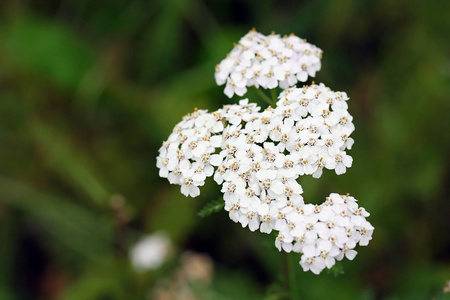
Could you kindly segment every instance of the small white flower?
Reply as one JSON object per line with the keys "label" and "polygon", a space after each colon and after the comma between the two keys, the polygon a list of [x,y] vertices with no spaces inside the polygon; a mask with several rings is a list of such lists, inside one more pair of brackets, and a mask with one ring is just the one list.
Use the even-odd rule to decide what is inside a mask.
{"label": "small white flower", "polygon": [[324,259],[321,257],[311,256],[307,257],[306,255],[303,255],[301,259],[300,264],[305,272],[309,270],[311,270],[314,274],[318,275],[326,266]]}
{"label": "small white flower", "polygon": [[241,223],[242,227],[244,227],[248,226],[249,228],[252,232],[257,230],[258,229],[259,229],[260,224],[259,215],[255,206],[249,206],[249,207],[242,209],[242,214],[239,219],[240,224]]}
{"label": "small white flower", "polygon": [[134,269],[138,272],[144,272],[148,270],[154,270],[159,268],[163,264],[167,257],[171,247],[171,243],[169,237],[165,233],[161,232],[156,232],[143,238],[134,245],[130,251],[130,259]]}
{"label": "small white flower", "polygon": [[191,177],[184,177],[183,182],[181,186],[181,193],[186,196],[197,197],[200,193],[200,189],[197,187],[200,185],[199,183],[194,181]]}
{"label": "small white flower", "polygon": [[293,250],[293,244],[292,246],[293,238],[288,232],[283,232],[285,233],[280,233],[277,237],[275,241],[275,245],[279,251],[285,250],[284,251],[289,253],[290,252]]}
{"label": "small white flower", "polygon": [[351,167],[353,160],[353,159],[351,156],[347,155],[343,152],[336,154],[335,155],[335,160],[336,164],[335,171],[337,175],[340,175],[346,172],[346,168],[347,168]]}

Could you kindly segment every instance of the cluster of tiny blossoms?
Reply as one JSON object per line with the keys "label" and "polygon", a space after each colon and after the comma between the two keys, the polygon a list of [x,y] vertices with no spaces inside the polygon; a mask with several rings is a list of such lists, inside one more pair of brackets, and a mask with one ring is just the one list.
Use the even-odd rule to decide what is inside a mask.
{"label": "cluster of tiny blossoms", "polygon": [[295,85],[298,81],[305,82],[309,76],[314,77],[316,73],[321,67],[322,50],[300,38],[292,34],[284,37],[273,33],[267,36],[252,30],[242,38],[225,59],[220,62],[216,67],[215,78],[218,85],[226,84],[224,92],[230,98],[235,94],[242,97],[246,92],[248,87],[261,87],[267,89],[272,89],[279,86],[284,89]]}
{"label": "cluster of tiny blossoms", "polygon": [[330,267],[345,255],[351,260],[357,252],[352,249],[358,244],[366,245],[374,229],[364,218],[369,215],[364,209],[358,207],[353,197],[342,197],[332,194],[324,205],[318,206],[304,204],[301,185],[296,181],[300,175],[311,175],[316,178],[321,176],[323,168],[333,170],[338,174],[343,174],[353,161],[345,150],[351,148],[353,140],[350,136],[354,129],[352,119],[347,110],[347,94],[333,91],[321,84],[301,88],[290,88],[280,94],[276,108],[269,107],[261,112],[259,107],[246,99],[240,101],[239,105],[227,105],[212,114],[198,110],[188,115],[177,126],[161,148],[157,163],[162,177],[167,177],[171,183],[181,185],[181,193],[194,197],[198,195],[206,177],[211,176],[222,188],[226,208],[231,219],[252,231],[259,230],[264,233],[278,232],[275,244],[279,250],[303,253],[301,264],[304,269],[318,274],[325,267]]}
{"label": "cluster of tiny blossoms", "polygon": [[356,254],[355,248],[357,244],[365,247],[371,239],[374,228],[365,218],[370,215],[365,209],[357,205],[357,200],[349,195],[330,194],[322,205],[305,204],[302,196],[303,190],[298,181],[299,176],[308,175],[319,178],[325,169],[333,170],[338,175],[344,174],[354,161],[346,152],[355,143],[350,136],[355,128],[352,122],[352,116],[348,113],[347,96],[346,92],[334,92],[323,84],[295,88],[296,81],[304,81],[320,69],[321,50],[294,36],[283,37],[273,34],[266,37],[252,29],[239,43],[228,56],[216,68],[216,80],[219,85],[226,83],[225,94],[230,97],[234,94],[244,95],[247,86],[270,88],[279,87],[284,88],[275,105],[264,110],[245,99],[234,105],[227,105],[212,113],[197,109],[183,118],[160,149],[157,163],[161,177],[168,178],[170,183],[180,185],[183,195],[194,197],[198,196],[206,178],[212,176],[221,189],[230,219],[253,231],[267,233],[276,232],[275,246],[281,251],[302,253],[300,264],[304,270],[318,274],[325,268],[330,268],[345,256],[352,261]]}
{"label": "cluster of tiny blossoms", "polygon": [[276,245],[279,250],[283,249],[287,252],[293,251],[299,253],[303,253],[300,263],[304,271],[310,270],[317,275],[325,268],[330,268],[335,264],[336,260],[342,260],[344,256],[351,260],[355,257],[357,253],[354,249],[356,245],[367,246],[372,237],[374,227],[364,218],[370,215],[363,207],[358,207],[355,198],[348,195],[340,195],[333,193],[326,197],[326,202],[320,205],[305,204],[301,209],[300,213],[296,212],[287,214],[286,219],[296,225],[292,228],[281,230],[277,238]]}
{"label": "cluster of tiny blossoms", "polygon": [[210,114],[205,110],[196,110],[192,114],[185,115],[182,121],[175,126],[167,141],[165,141],[159,151],[159,155],[157,158],[157,166],[159,169],[159,175],[164,178],[168,178],[169,183],[181,185],[181,192],[186,196],[197,197],[200,193],[199,186],[203,186],[206,178],[212,175],[214,170],[210,162],[211,154],[215,152],[214,142],[214,134],[221,133],[223,129],[222,115],[218,112]]}

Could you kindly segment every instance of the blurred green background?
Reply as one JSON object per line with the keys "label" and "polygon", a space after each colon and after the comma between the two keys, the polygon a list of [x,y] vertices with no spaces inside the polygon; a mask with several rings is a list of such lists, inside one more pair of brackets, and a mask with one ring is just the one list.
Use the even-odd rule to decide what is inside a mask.
{"label": "blurred green background", "polygon": [[[359,247],[356,260],[341,262],[345,274],[324,273],[319,276],[303,272],[298,264],[299,254],[288,257],[295,270],[297,292],[304,299],[448,299],[450,294],[442,291],[450,276],[450,1],[360,0],[311,1],[163,0],[159,1],[7,0],[0,4],[0,299],[279,299],[282,283],[280,258],[272,236],[251,232],[230,221],[224,211],[202,219],[196,214],[208,200],[220,197],[219,188],[210,180],[199,198],[184,198],[177,187],[158,177],[156,162],[157,151],[181,117],[196,107],[213,110],[239,98],[228,99],[214,82],[214,67],[252,26],[262,33],[296,34],[323,49],[322,69],[314,79],[338,91],[346,91],[350,97],[349,105],[356,127],[354,148],[348,153],[354,157],[353,167],[342,177],[327,171],[320,180],[301,178],[306,202],[320,203],[329,192],[350,193],[372,214],[368,219],[376,228],[369,247]],[[142,273],[135,272],[129,262],[129,249],[143,236],[162,230],[171,237],[172,247],[169,257],[161,268]],[[191,253],[203,253],[214,270],[207,279],[183,283],[180,269],[187,250]],[[174,298],[175,291],[187,289],[187,297],[180,293]],[[255,95],[249,93],[250,101],[260,101]]]}

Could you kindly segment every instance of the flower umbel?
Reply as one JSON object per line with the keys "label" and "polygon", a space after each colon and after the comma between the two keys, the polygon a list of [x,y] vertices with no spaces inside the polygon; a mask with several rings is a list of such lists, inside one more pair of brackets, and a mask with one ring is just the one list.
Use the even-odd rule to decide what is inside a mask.
{"label": "flower umbel", "polygon": [[275,245],[279,251],[302,253],[300,264],[304,270],[318,274],[325,268],[330,268],[345,257],[351,260],[358,254],[354,249],[357,245],[366,246],[371,239],[374,228],[366,219],[369,215],[364,208],[358,206],[357,200],[349,195],[330,194],[321,205],[305,204],[302,196],[303,188],[298,182],[299,176],[310,175],[315,178],[321,177],[324,169],[334,170],[337,175],[344,174],[354,161],[346,151],[352,148],[354,141],[350,136],[355,128],[347,106],[348,95],[344,92],[334,92],[323,84],[304,85],[301,89],[294,86],[298,81],[304,81],[320,69],[321,50],[292,35],[283,37],[273,34],[265,36],[253,30],[242,38],[229,55],[216,68],[216,80],[219,85],[226,83],[225,93],[229,98],[234,94],[243,95],[249,86],[268,88],[281,87],[285,90],[279,95],[275,107],[268,106],[264,111],[247,99],[240,100],[239,104],[227,105],[212,113],[197,109],[183,118],[160,149],[157,164],[161,176],[168,178],[170,183],[180,185],[183,195],[197,197],[206,178],[212,176],[221,187],[225,209],[229,214],[230,219],[253,231],[259,230],[264,233],[276,232]]}
{"label": "flower umbel", "polygon": [[283,36],[273,33],[267,36],[260,33],[253,29],[243,37],[239,41],[225,59],[220,62],[216,67],[215,78],[218,85],[226,84],[224,92],[230,99],[235,94],[242,97],[246,92],[248,87],[253,86],[257,88],[272,89],[278,86],[283,89],[294,86],[298,82],[305,82],[309,76],[314,77],[316,73],[321,67],[322,50],[300,38],[292,34],[288,36]]}

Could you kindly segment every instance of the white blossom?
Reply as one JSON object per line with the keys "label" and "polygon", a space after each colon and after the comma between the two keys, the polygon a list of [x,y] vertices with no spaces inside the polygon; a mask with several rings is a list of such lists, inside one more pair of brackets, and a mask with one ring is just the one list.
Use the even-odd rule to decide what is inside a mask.
{"label": "white blossom", "polygon": [[148,270],[152,270],[157,269],[163,264],[167,257],[171,247],[171,243],[169,237],[163,232],[156,232],[143,238],[134,245],[130,251],[130,259],[134,269],[138,272],[144,272]]}
{"label": "white blossom", "polygon": [[323,204],[314,206],[310,204],[306,204],[300,214],[296,216],[290,216],[290,218],[296,220],[296,227],[290,232],[294,238],[293,251],[303,253],[300,264],[305,271],[310,270],[317,275],[325,268],[330,268],[335,264],[335,260],[341,260],[345,257],[353,261],[357,253],[353,248],[358,244],[362,246],[367,245],[372,236],[374,227],[364,218],[369,215],[364,208],[359,208],[356,203],[356,199],[348,195],[331,194]]}
{"label": "white blossom", "polygon": [[211,157],[215,151],[215,145],[211,142],[214,135],[223,131],[223,116],[221,110],[211,114],[204,110],[196,110],[192,113],[184,116],[182,121],[175,126],[172,132],[167,140],[159,150],[159,155],[157,158],[157,166],[160,170],[159,175],[168,179],[170,183],[180,185],[182,194],[186,196],[197,197],[200,193],[200,186],[204,185],[205,179],[213,175],[214,171],[211,161]]}
{"label": "white blossom", "polygon": [[[333,92],[323,84],[314,84],[301,88],[292,88],[284,90],[280,95],[275,112],[282,113],[282,120],[290,124],[290,130],[286,135],[286,146],[279,142],[281,150],[288,149],[296,163],[296,169],[299,175],[313,175],[316,179],[321,176],[324,168],[334,170],[339,175],[345,173],[352,163],[352,158],[344,151],[351,148],[353,141],[350,136],[354,129],[351,116],[347,111],[347,95],[343,92]],[[271,137],[277,137],[272,133]],[[279,126],[281,135],[281,126]]]}
{"label": "white blossom", "polygon": [[272,89],[276,87],[287,88],[295,85],[298,81],[304,82],[310,77],[314,77],[316,72],[321,69],[321,64],[322,50],[300,38],[293,35],[281,37],[280,35],[273,33],[267,36],[257,32],[253,29],[243,37],[240,40],[226,57],[215,67],[215,78],[218,85],[225,85],[224,94],[231,98],[235,94],[242,97],[246,92],[248,87],[253,86],[268,89]]}

